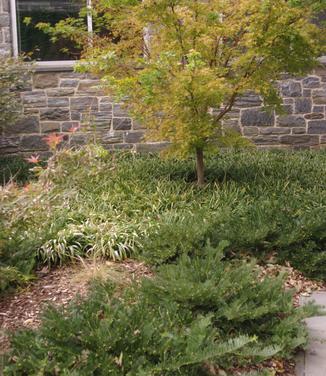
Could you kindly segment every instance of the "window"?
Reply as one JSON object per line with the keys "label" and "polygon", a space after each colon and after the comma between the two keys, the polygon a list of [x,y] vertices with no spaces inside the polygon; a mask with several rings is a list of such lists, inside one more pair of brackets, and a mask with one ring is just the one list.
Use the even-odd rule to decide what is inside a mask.
{"label": "window", "polygon": [[[51,41],[50,36],[34,27],[38,22],[45,22],[53,25],[60,21],[69,17],[77,17],[81,8],[86,6],[91,7],[91,0],[11,0],[11,12],[13,32],[13,47],[15,56],[21,53],[25,53],[30,54],[33,60],[42,61],[58,61],[77,60],[80,55],[80,50],[70,41],[66,39],[59,39],[55,42]],[[90,12],[85,19],[85,23],[89,32],[92,32],[92,21]]]}

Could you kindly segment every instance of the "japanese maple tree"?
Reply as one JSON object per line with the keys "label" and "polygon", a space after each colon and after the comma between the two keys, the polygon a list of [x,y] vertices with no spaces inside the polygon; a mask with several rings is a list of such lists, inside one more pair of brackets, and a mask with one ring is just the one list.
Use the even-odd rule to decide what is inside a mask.
{"label": "japanese maple tree", "polygon": [[[92,42],[84,42],[84,62],[81,67],[102,74],[104,86],[125,101],[132,115],[143,123],[148,129],[147,137],[153,140],[166,140],[170,142],[170,151],[180,156],[196,154],[198,185],[204,185],[204,153],[222,146],[237,145],[245,140],[221,124],[232,108],[237,97],[250,90],[262,96],[266,106],[272,110],[281,106],[276,83],[284,72],[300,76],[314,67],[325,43],[325,29],[312,21],[325,6],[325,1],[317,0],[160,0],[94,0],[92,5],[95,30]],[[57,32],[64,28],[62,24],[53,31]],[[82,32],[81,43],[87,39]]]}

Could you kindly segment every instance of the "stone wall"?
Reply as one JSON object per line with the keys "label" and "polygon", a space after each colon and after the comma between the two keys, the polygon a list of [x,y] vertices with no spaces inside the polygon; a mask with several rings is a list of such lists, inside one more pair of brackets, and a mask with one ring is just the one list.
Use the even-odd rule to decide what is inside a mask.
{"label": "stone wall", "polygon": [[[132,149],[136,151],[153,151],[160,150],[167,144],[163,143],[144,143],[143,139],[145,130],[138,123],[130,118],[121,104],[116,103],[99,88],[100,81],[95,77],[85,74],[70,72],[49,72],[35,73],[21,95],[24,116],[14,125],[8,127],[2,135],[0,145],[0,154],[7,154],[18,153],[27,155],[33,152],[47,153],[48,147],[44,140],[45,136],[51,133],[59,133],[63,135],[65,143],[71,146],[81,145],[90,140],[95,139],[108,149]],[[326,145],[326,69],[321,67],[307,77],[301,78],[288,78],[280,83],[280,89],[283,97],[285,114],[281,115],[264,112],[261,99],[256,95],[250,94],[238,99],[228,118],[224,121],[224,125],[233,128],[254,142],[258,147],[297,148],[318,148]]]}
{"label": "stone wall", "polygon": [[6,56],[11,55],[11,42],[10,23],[9,2],[9,0],[0,0],[0,56]]}
{"label": "stone wall", "polygon": [[280,90],[283,100],[284,114],[280,115],[264,112],[262,102],[259,96],[249,94],[237,101],[228,119],[223,123],[236,129],[255,143],[258,147],[299,148],[311,148],[322,147],[326,145],[326,66],[322,64],[318,68],[307,77],[297,78],[288,78],[280,83]]}
{"label": "stone wall", "polygon": [[[144,130],[141,125],[131,119],[119,103],[115,102],[97,87],[99,83],[98,79],[91,75],[75,73],[66,68],[54,71],[48,67],[46,71],[35,72],[20,95],[23,106],[23,116],[15,125],[9,126],[3,132],[0,139],[0,154],[21,154],[26,155],[36,152],[47,155],[48,149],[44,136],[54,132],[62,134],[66,143],[72,146],[82,144],[95,138],[108,149],[132,149],[136,151],[154,151],[162,149],[167,143],[143,143]],[[287,78],[279,84],[283,99],[285,114],[279,115],[264,112],[262,101],[257,95],[249,94],[237,100],[232,111],[224,122],[224,126],[231,127],[254,142],[260,148],[272,147],[283,148],[316,148],[326,146],[326,58],[324,63],[307,77],[297,78]],[[11,55],[9,0],[0,0],[0,55]]]}
{"label": "stone wall", "polygon": [[45,155],[49,148],[44,139],[50,133],[62,134],[65,144],[72,146],[82,145],[88,141],[95,139],[108,149],[130,149],[154,151],[163,148],[165,143],[143,143],[144,129],[129,117],[121,104],[113,102],[111,98],[105,95],[99,87],[99,80],[91,75],[74,73],[75,72],[52,72],[34,73],[30,81],[26,84],[26,88],[20,94],[23,106],[23,117],[15,124],[7,127],[3,132],[0,143],[0,154],[29,154],[35,151]]}

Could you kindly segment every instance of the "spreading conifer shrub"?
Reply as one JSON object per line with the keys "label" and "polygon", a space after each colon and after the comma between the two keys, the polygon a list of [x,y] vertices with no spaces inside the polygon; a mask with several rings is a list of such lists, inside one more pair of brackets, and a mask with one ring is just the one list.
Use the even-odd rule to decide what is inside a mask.
{"label": "spreading conifer shrub", "polygon": [[207,185],[201,189],[195,185],[194,160],[162,159],[156,155],[111,154],[95,144],[75,151],[67,150],[58,151],[49,161],[47,168],[39,168],[39,178],[22,189],[16,186],[4,187],[0,195],[0,267],[10,267],[11,275],[29,275],[39,264],[60,265],[80,257],[105,257],[118,260],[128,257],[141,258],[152,264],[158,265],[173,261],[183,254],[189,254],[204,247],[208,240],[215,247],[222,241],[228,241],[226,255],[234,257],[244,254],[250,254],[262,260],[274,254],[279,261],[288,261],[311,277],[326,279],[326,255],[325,251],[326,235],[326,176],[323,172],[326,165],[326,151],[305,151],[293,153],[288,151],[250,152],[224,152],[210,158],[207,162]]}
{"label": "spreading conifer shrub", "polygon": [[273,357],[286,358],[292,355],[293,351],[306,343],[306,331],[301,322],[303,318],[315,314],[318,309],[312,305],[295,309],[292,303],[292,293],[283,290],[283,277],[262,279],[253,264],[242,261],[227,261],[223,259],[223,250],[228,243],[221,243],[218,248],[207,246],[190,257],[183,254],[175,264],[165,265],[159,269],[156,277],[144,280],[140,286],[133,286],[120,295],[111,283],[99,283],[95,285],[92,294],[86,299],[80,300],[69,306],[67,310],[50,308],[45,312],[42,325],[37,331],[25,330],[15,335],[12,340],[12,351],[7,360],[3,375],[132,375],[197,375],[216,375],[221,368],[232,376],[232,368],[256,364]]}

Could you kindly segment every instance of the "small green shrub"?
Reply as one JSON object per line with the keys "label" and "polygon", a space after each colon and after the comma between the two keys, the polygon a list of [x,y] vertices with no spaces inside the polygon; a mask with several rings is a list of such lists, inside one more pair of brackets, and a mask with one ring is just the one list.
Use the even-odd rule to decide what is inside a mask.
{"label": "small green shrub", "polygon": [[15,335],[12,340],[12,350],[4,370],[4,375],[44,374],[49,375],[145,375],[211,375],[210,370],[223,369],[227,371],[233,367],[255,364],[275,356],[282,358],[289,357],[296,348],[306,343],[306,331],[301,322],[303,318],[316,313],[318,309],[311,305],[297,309],[293,308],[291,292],[284,292],[282,278],[260,280],[258,273],[252,263],[223,261],[223,248],[227,245],[222,243],[217,250],[209,246],[197,252],[199,256],[190,257],[183,255],[177,263],[162,267],[155,278],[144,280],[140,287],[127,290],[122,296],[118,295],[111,284],[96,284],[91,296],[70,306],[68,310],[49,308],[45,314],[41,328],[35,332],[26,330]]}

